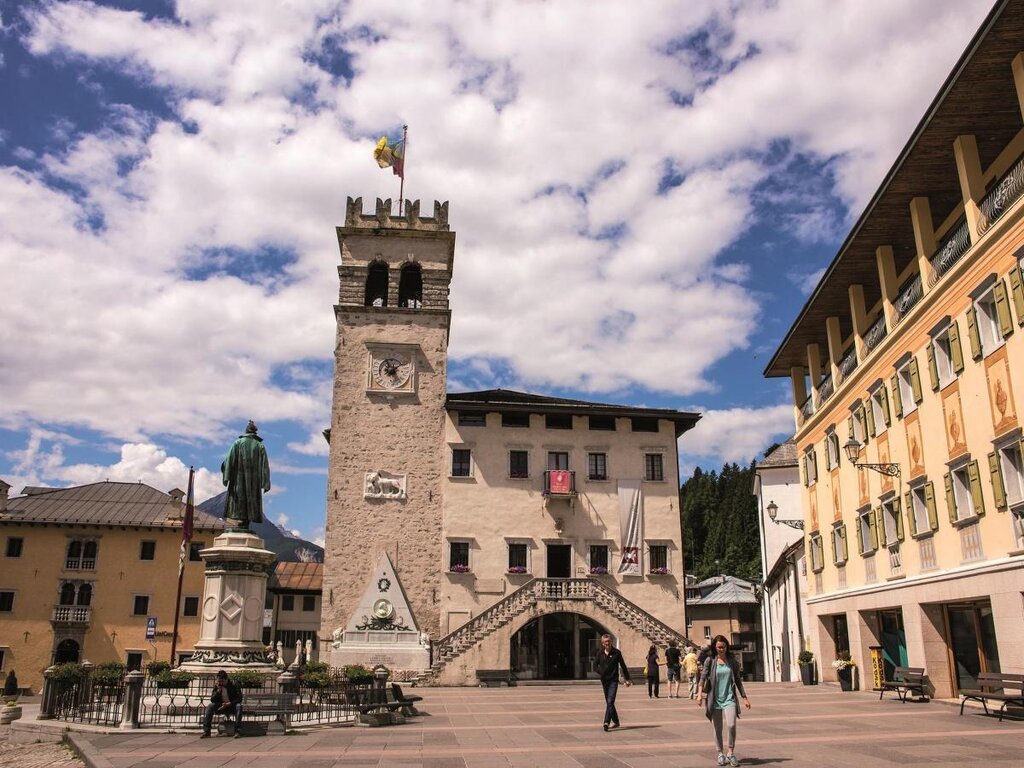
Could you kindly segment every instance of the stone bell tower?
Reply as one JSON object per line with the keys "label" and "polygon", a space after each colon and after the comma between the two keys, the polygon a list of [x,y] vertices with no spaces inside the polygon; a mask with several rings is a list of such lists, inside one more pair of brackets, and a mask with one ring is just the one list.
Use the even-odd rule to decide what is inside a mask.
{"label": "stone bell tower", "polygon": [[[438,603],[441,575],[442,490],[447,349],[451,315],[448,300],[456,236],[448,228],[448,203],[434,203],[434,217],[420,217],[418,201],[407,202],[404,216],[391,216],[392,202],[377,200],[374,214],[363,214],[361,198],[348,198],[345,225],[336,229],[341,253],[339,302],[335,309],[337,327],[326,518],[320,659],[327,660],[330,639],[336,640],[330,657],[339,656],[339,637],[359,608],[368,582],[389,586],[391,580],[374,572],[383,553],[390,558],[400,583],[389,588],[403,591],[411,617],[363,617],[375,630],[391,623],[413,625],[437,638],[440,628]],[[406,605],[406,601],[388,599],[383,606]]]}

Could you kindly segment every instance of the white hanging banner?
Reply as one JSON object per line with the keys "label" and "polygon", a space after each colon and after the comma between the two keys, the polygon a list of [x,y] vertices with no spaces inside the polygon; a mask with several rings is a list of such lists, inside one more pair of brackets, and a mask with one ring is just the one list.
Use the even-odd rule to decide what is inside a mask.
{"label": "white hanging banner", "polygon": [[640,480],[619,480],[618,485],[620,520],[621,556],[618,573],[629,575],[642,575],[643,509],[643,501]]}

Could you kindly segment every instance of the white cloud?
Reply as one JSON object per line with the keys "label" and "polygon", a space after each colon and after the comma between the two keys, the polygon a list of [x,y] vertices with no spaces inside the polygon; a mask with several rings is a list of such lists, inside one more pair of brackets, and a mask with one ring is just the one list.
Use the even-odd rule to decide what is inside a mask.
{"label": "white cloud", "polygon": [[312,456],[327,456],[329,453],[329,445],[324,437],[322,430],[311,433],[305,442],[288,442],[286,447],[290,450],[300,454]]}
{"label": "white cloud", "polygon": [[758,456],[774,441],[788,438],[795,430],[792,405],[781,404],[762,408],[746,408],[742,407],[706,411],[695,427],[680,437],[678,443],[681,456],[688,466],[692,464],[694,457],[713,457],[717,460],[741,463],[748,462]]}

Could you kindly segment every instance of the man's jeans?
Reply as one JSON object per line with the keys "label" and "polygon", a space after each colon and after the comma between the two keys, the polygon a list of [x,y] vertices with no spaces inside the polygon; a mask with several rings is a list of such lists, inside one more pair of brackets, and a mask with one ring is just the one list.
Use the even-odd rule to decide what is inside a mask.
{"label": "man's jeans", "polygon": [[230,705],[224,709],[220,709],[223,705],[219,703],[209,703],[206,709],[203,725],[203,732],[207,734],[211,733],[212,721],[215,714],[220,713],[225,715],[229,715],[233,714],[235,719],[235,733],[238,734],[242,720],[242,703]]}
{"label": "man's jeans", "polygon": [[616,710],[615,703],[619,681],[616,678],[608,681],[602,680],[602,685],[606,703],[606,709],[603,722],[607,724],[611,723],[619,726],[620,721]]}

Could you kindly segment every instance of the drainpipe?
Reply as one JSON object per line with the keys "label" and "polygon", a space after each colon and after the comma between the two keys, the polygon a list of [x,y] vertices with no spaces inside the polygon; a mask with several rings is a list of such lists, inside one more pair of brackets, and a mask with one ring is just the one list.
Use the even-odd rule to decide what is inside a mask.
{"label": "drainpipe", "polygon": [[800,601],[799,584],[799,576],[795,561],[792,557],[786,558],[793,570],[794,592],[794,600],[796,611],[798,629],[800,644],[800,651],[804,650],[804,633],[802,621],[802,614]]}
{"label": "drainpipe", "polygon": [[[762,625],[767,642],[763,642],[762,659],[764,666],[764,677],[767,682],[769,678],[769,670],[775,671],[770,656],[774,651],[771,610],[770,600],[766,596],[767,589],[762,589]],[[758,517],[762,570],[762,584],[766,585],[766,579],[768,572],[766,541],[766,532],[764,526],[764,509],[762,493],[762,483],[760,473],[755,468],[752,494],[757,498],[759,511]]]}

